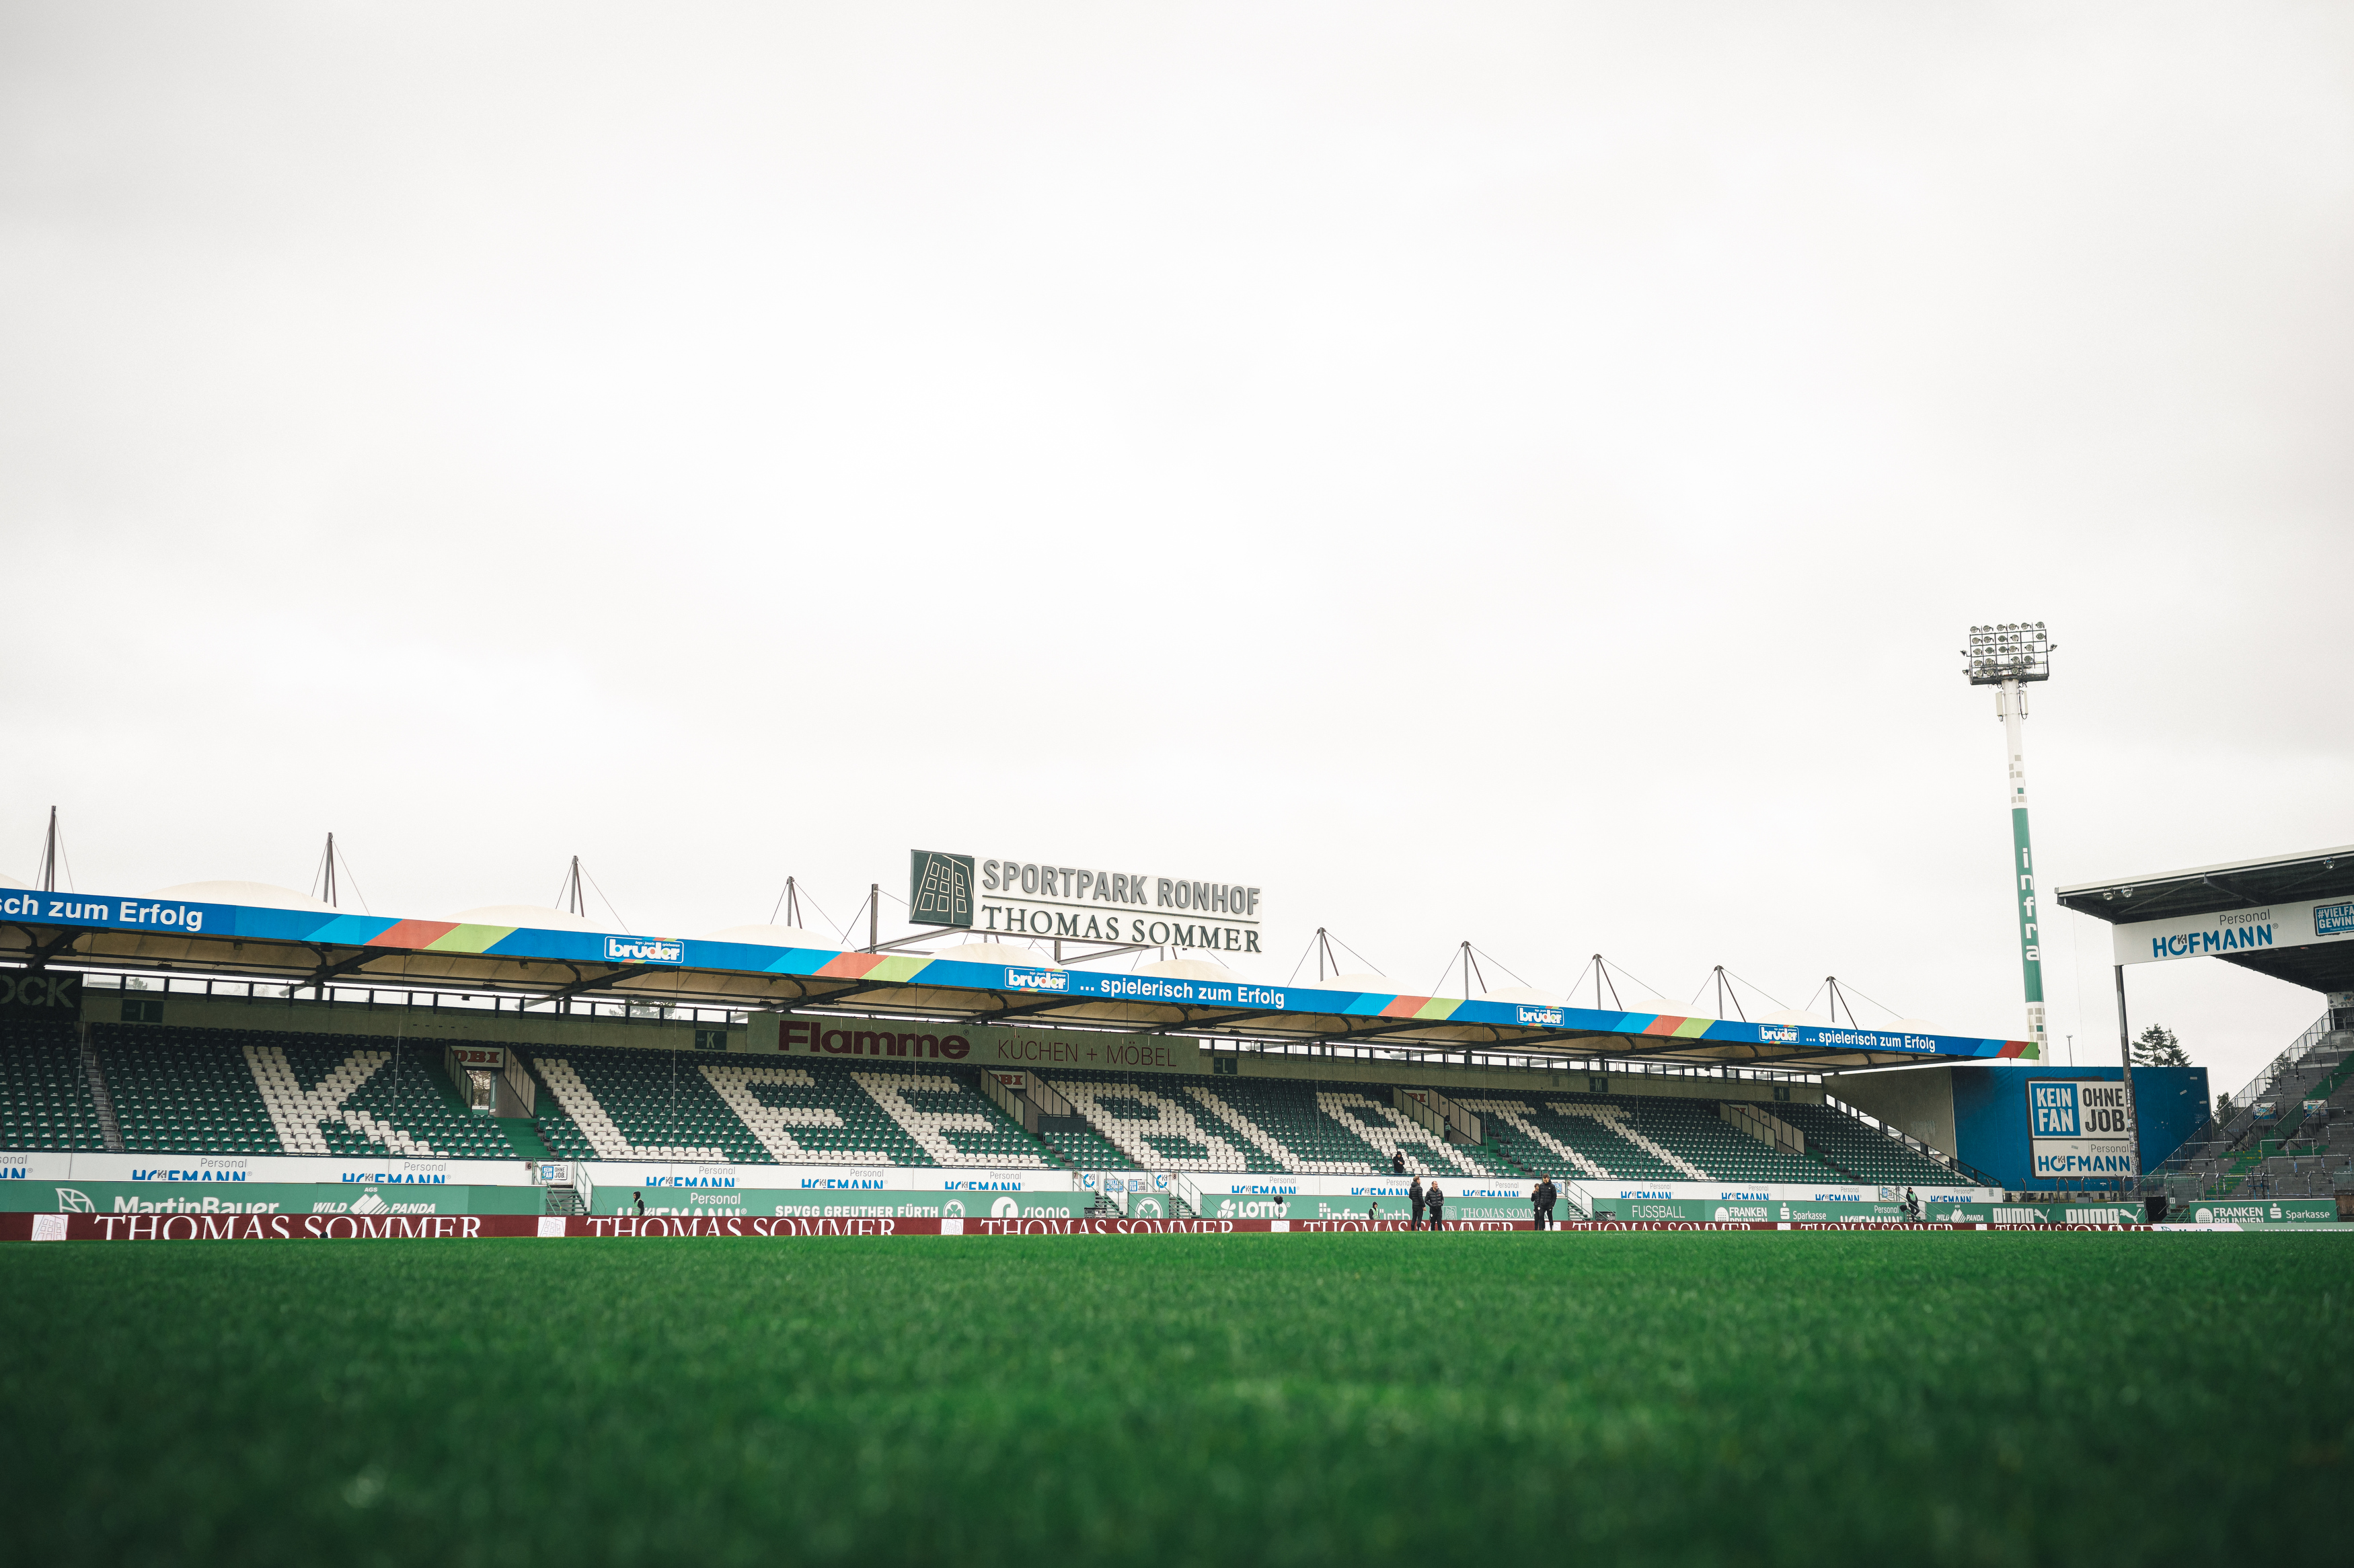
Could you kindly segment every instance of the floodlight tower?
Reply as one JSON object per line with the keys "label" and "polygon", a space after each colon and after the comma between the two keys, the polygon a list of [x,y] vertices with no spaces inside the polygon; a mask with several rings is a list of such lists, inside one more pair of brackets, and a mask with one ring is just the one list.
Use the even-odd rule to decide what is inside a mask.
{"label": "floodlight tower", "polygon": [[2043,622],[1973,626],[1969,630],[1966,673],[1970,684],[1997,687],[1998,715],[2005,725],[2009,757],[2009,778],[2014,842],[2015,896],[2019,914],[2029,1037],[2042,1054],[2048,1045],[2040,954],[2040,944],[2024,771],[2021,725],[2027,714],[2024,684],[2050,679],[2050,644]]}

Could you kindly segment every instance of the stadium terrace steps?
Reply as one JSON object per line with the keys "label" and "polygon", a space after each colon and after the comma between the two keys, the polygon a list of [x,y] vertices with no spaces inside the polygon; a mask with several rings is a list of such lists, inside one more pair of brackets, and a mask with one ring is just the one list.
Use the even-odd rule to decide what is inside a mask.
{"label": "stadium terrace steps", "polygon": [[851,1164],[1044,1169],[1052,1163],[1030,1137],[969,1086],[941,1070],[880,1063],[850,1064],[795,1058],[703,1057],[692,1053],[582,1047],[526,1054],[526,1064],[561,1117],[542,1116],[539,1124],[552,1151],[562,1158],[606,1160],[699,1160],[731,1163]]}
{"label": "stadium terrace steps", "polygon": [[1254,1151],[1255,1162],[1246,1169],[1326,1174],[1363,1174],[1389,1169],[1388,1159],[1350,1128],[1322,1114],[1316,1084],[1294,1080],[1235,1078],[1220,1082],[1186,1078],[1169,1081],[1182,1085],[1205,1111],[1234,1128]]}
{"label": "stadium terrace steps", "polygon": [[530,1119],[522,1118],[499,1118],[499,1125],[515,1153],[522,1158],[536,1161],[550,1159],[552,1153]]}
{"label": "stadium terrace steps", "polygon": [[89,1085],[102,1143],[110,1152],[122,1152],[124,1149],[110,1088],[106,1082],[102,1066],[85,1028],[81,1032],[79,1051],[85,1076]]}
{"label": "stadium terrace steps", "polygon": [[1166,1075],[1068,1072],[1040,1077],[1072,1104],[1081,1119],[1106,1143],[1121,1153],[1121,1167],[1195,1171],[1279,1171],[1286,1169],[1236,1125],[1236,1118],[1187,1094],[1188,1081]]}
{"label": "stadium terrace steps", "polygon": [[1862,1123],[1829,1106],[1793,1103],[1776,1106],[1776,1114],[1802,1131],[1811,1151],[1857,1181],[1877,1185],[1949,1185],[1956,1180],[1953,1172]]}
{"label": "stadium terrace steps", "polygon": [[1085,1123],[1082,1118],[1073,1117],[1065,1124],[1048,1126],[1042,1123],[1038,1137],[1064,1163],[1075,1170],[1113,1171],[1140,1169],[1127,1155]]}
{"label": "stadium terrace steps", "polygon": [[[1804,1155],[1755,1140],[1723,1119],[1714,1100],[1530,1089],[1463,1097],[1490,1141],[1454,1144],[1398,1110],[1390,1086],[1323,1080],[1053,1070],[1037,1077],[1070,1102],[1071,1115],[1043,1118],[1034,1138],[979,1090],[974,1070],[948,1065],[589,1046],[514,1050],[539,1091],[534,1118],[504,1122],[468,1109],[440,1065],[443,1040],[387,1048],[384,1037],[139,1024],[89,1024],[86,1031],[114,1097],[123,1148],[133,1152],[293,1153],[476,1159],[696,1160],[741,1164],[885,1164],[897,1166],[1383,1174],[1401,1157],[1414,1172],[1447,1178],[1551,1176],[1572,1181],[1951,1182],[1952,1173],[1833,1107],[1777,1102],[1775,1112],[1808,1137]],[[28,1150],[104,1148],[76,1025],[0,1024],[0,1143]]]}
{"label": "stadium terrace steps", "polygon": [[107,1148],[82,1058],[78,1025],[45,1022],[0,1022],[0,1142],[12,1151],[100,1151]]}
{"label": "stadium terrace steps", "polygon": [[459,1105],[431,1048],[386,1051],[376,1037],[95,1023],[89,1028],[113,1097],[124,1150],[135,1152],[397,1155],[438,1158],[514,1158],[505,1135]]}

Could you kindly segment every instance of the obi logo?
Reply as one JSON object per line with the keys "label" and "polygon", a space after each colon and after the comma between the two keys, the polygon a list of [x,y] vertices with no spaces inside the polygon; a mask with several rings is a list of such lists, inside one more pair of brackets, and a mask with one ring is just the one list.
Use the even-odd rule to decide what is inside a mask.
{"label": "obi logo", "polygon": [[616,962],[675,964],[684,962],[684,945],[683,941],[638,938],[608,937],[604,943],[606,959]]}
{"label": "obi logo", "polygon": [[1062,992],[1068,991],[1070,979],[1068,972],[1060,970],[1008,968],[1005,971],[1005,983],[1008,989],[1023,991]]}
{"label": "obi logo", "polygon": [[1517,1022],[1524,1025],[1560,1026],[1564,1021],[1564,1012],[1559,1008],[1522,1006],[1517,1009]]}
{"label": "obi logo", "polygon": [[2045,1139],[2073,1138],[2081,1136],[2076,1084],[2062,1082],[2036,1082],[2029,1086],[2032,1137]]}

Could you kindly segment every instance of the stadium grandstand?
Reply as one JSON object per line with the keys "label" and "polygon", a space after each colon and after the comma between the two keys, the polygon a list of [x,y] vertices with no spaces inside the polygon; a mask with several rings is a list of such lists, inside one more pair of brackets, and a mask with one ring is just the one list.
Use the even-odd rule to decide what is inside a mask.
{"label": "stadium grandstand", "polygon": [[[1650,1181],[1949,1183],[1956,1174],[1841,1109],[1796,1097],[1764,1110],[1693,1095],[1710,1080],[1658,1075],[1685,1093],[1607,1092],[1553,1090],[1457,1092],[1449,1103],[1484,1130],[1476,1141],[1439,1134],[1399,1108],[1397,1085],[1366,1080],[1043,1071],[1029,1074],[1028,1097],[1057,1096],[1071,1110],[1046,1131],[1033,1130],[980,1086],[983,1068],[795,1059],[790,1065],[749,1065],[746,1054],[696,1043],[514,1048],[535,1092],[529,1116],[500,1118],[474,1109],[440,1059],[449,1040],[502,1050],[514,1043],[515,1016],[445,999],[291,998],[281,995],[127,989],[120,980],[80,989],[83,1019],[8,1025],[0,1139],[10,1150],[478,1160],[699,1160],[733,1163],[1380,1174],[1398,1164],[1429,1174]],[[435,1033],[409,1038],[405,1065],[382,1032],[344,1033],[336,1014],[408,1015],[430,1013]],[[580,1014],[573,1024],[680,1034],[674,1019]],[[1778,1145],[1723,1113],[1731,1105],[1784,1129]],[[184,1009],[224,1021],[193,1027],[160,1021]],[[740,1024],[687,1029],[704,1038],[744,1031]],[[1257,1070],[1281,1073],[1280,1054]]]}
{"label": "stadium grandstand", "polygon": [[1504,1204],[1551,1177],[1577,1213],[1628,1196],[1702,1201],[1782,1194],[1868,1202],[1911,1185],[1991,1197],[1976,1171],[1830,1099],[1821,1075],[1836,1065],[2017,1057],[2020,1043],[1577,1007],[1532,991],[1460,999],[1394,994],[1351,976],[1307,988],[1257,986],[1195,957],[1093,972],[1032,948],[974,940],[929,953],[846,951],[786,927],[738,928],[705,942],[598,933],[567,912],[512,906],[438,923],[353,916],[282,890],[236,883],[180,888],[135,899],[18,895],[0,932],[0,1159],[13,1205],[140,1208],[154,1186],[284,1190],[437,1185],[445,1200],[575,1208],[648,1187],[989,1189],[1046,1203],[1154,1182],[1175,1192],[1278,1188],[1294,1200],[1420,1175]]}
{"label": "stadium grandstand", "polygon": [[2341,1212],[2354,1213],[2354,845],[2081,884],[2055,890],[2062,906],[2111,926],[2121,1036],[2130,1039],[2128,974],[2140,964],[2211,959],[2319,992],[2320,1015],[2242,1088],[2217,1096],[2209,1117],[2140,1182],[2143,1193],[2180,1206],[2219,1200],[2334,1200]]}

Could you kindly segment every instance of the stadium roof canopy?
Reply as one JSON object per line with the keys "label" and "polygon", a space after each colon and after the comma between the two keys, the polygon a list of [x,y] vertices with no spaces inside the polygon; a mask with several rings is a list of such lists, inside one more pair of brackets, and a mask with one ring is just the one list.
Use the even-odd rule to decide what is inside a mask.
{"label": "stadium roof canopy", "polygon": [[331,909],[0,889],[0,961],[63,968],[161,970],[281,980],[294,988],[379,986],[514,996],[521,1008],[562,1011],[574,997],[747,1009],[818,1009],[991,1023],[1045,1024],[1198,1037],[1433,1053],[1508,1052],[1712,1067],[1825,1071],[1934,1059],[2033,1058],[2031,1043],[1846,1027],[1742,1022],[1499,1000],[1463,999],[1063,968],[1041,959],[1036,965],[960,959],[954,947],[939,952],[853,950],[360,915]]}
{"label": "stadium roof canopy", "polygon": [[2115,925],[2115,962],[2123,964],[2208,956],[2322,992],[2354,992],[2354,845],[2331,849],[2101,881],[2056,889],[2053,895],[2062,906]]}

